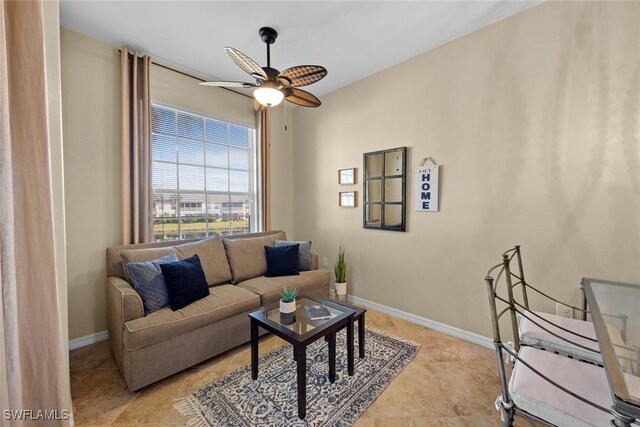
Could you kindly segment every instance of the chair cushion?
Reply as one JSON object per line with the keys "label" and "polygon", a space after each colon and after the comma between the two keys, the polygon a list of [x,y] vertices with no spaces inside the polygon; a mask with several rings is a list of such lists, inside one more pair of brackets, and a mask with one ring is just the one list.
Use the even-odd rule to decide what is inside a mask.
{"label": "chair cushion", "polygon": [[597,342],[588,340],[569,333],[536,317],[537,315],[559,326],[596,340],[595,328],[591,322],[584,321],[536,311],[534,315],[530,312],[525,312],[527,316],[547,329],[567,339],[595,350],[594,352],[578,347],[560,338],[554,336],[541,328],[528,319],[519,315],[519,328],[521,343],[527,345],[531,346],[559,352],[565,355],[571,355],[581,359],[601,364],[602,360]]}
{"label": "chair cushion", "polygon": [[138,293],[143,301],[145,315],[161,308],[169,304],[169,295],[160,264],[174,262],[178,261],[176,254],[172,253],[158,259],[146,262],[132,262],[127,264],[127,270],[131,279],[134,288]]}
{"label": "chair cushion", "polygon": [[220,285],[209,289],[210,295],[176,311],[172,311],[169,307],[165,307],[144,317],[139,318],[126,322],[123,340],[126,350],[131,351],[164,341],[218,321],[241,313],[260,308],[260,296],[234,285]]}
{"label": "chair cushion", "polygon": [[275,247],[281,247],[293,245],[299,245],[299,271],[308,271],[312,270],[312,260],[311,245],[311,241],[297,241],[275,240]]}
{"label": "chair cushion", "polygon": [[[520,339],[522,344],[554,351],[564,355],[570,355],[579,359],[602,364],[602,359],[597,342],[592,341],[576,336],[542,320],[528,312],[527,316],[549,330],[571,341],[596,350],[598,352],[592,352],[577,346],[553,335],[536,325],[528,319],[518,315]],[[595,329],[592,322],[579,320],[541,312],[534,312],[539,316],[561,327],[575,332],[584,336],[596,339]],[[623,358],[630,359],[630,354],[625,345],[620,333],[613,326],[608,325],[609,332],[613,344],[617,346],[615,351]]]}
{"label": "chair cushion", "polygon": [[222,240],[232,275],[232,283],[237,283],[241,281],[264,275],[267,270],[266,259],[264,251],[264,246],[275,247],[275,240],[285,238],[285,232],[259,237],[231,239],[223,238]]}
{"label": "chair cushion", "polygon": [[133,262],[149,262],[173,253],[178,255],[175,246],[169,247],[152,248],[138,249],[126,249],[120,250],[119,254],[123,260],[123,268],[125,277],[128,282],[131,283],[131,279],[128,273],[127,264]]}
{"label": "chair cushion", "polygon": [[191,243],[182,244],[175,247],[180,259],[188,258],[196,254],[199,256],[202,267],[205,273],[206,279],[209,286],[230,282],[232,278],[223,243],[221,238],[215,237]]}
{"label": "chair cushion", "polygon": [[272,247],[266,246],[264,247],[267,264],[267,270],[265,274],[266,277],[272,277],[296,275],[300,274],[298,251],[299,253],[299,244],[280,247]]}
{"label": "chair cushion", "polygon": [[[510,394],[516,406],[554,425],[566,427],[590,426],[601,427],[609,425],[612,416],[577,399],[559,389],[540,377],[520,362],[516,361],[510,380],[509,387]],[[533,367],[549,378],[580,396],[607,409],[611,407],[612,401],[604,369],[593,365],[575,360],[549,352],[529,347],[522,347],[519,356]]]}
{"label": "chair cushion", "polygon": [[320,288],[329,284],[330,278],[329,270],[313,270],[311,271],[300,272],[300,276],[259,277],[244,281],[237,284],[238,287],[245,289],[259,295],[261,300],[261,305],[265,305],[277,302],[280,298],[278,291],[282,288],[292,286],[298,288],[299,295],[303,295],[307,292]]}
{"label": "chair cushion", "polygon": [[173,311],[183,308],[192,303],[209,295],[209,290],[201,264],[197,254],[186,259],[159,265],[164,276],[169,296],[169,305]]}

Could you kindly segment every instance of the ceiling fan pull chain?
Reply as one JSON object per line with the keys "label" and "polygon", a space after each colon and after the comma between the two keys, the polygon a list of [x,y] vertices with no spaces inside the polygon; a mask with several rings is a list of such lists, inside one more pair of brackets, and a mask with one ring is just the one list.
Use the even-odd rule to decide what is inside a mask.
{"label": "ceiling fan pull chain", "polygon": [[287,131],[287,105],[285,101],[284,106],[284,130]]}

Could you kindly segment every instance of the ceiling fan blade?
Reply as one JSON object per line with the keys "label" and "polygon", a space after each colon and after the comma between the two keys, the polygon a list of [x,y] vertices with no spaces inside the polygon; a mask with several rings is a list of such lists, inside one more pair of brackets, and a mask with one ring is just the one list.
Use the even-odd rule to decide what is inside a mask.
{"label": "ceiling fan blade", "polygon": [[233,61],[237,65],[243,70],[256,78],[267,79],[267,75],[257,63],[247,56],[238,50],[234,48],[230,47],[225,47],[224,50]]}
{"label": "ceiling fan blade", "polygon": [[[290,87],[300,87],[312,84],[320,80],[326,76],[328,72],[324,67],[315,65],[302,65],[289,68],[279,74],[278,79],[283,85]],[[291,82],[288,85],[287,82]]]}
{"label": "ceiling fan blade", "polygon": [[321,101],[316,97],[312,94],[306,91],[299,89],[294,88],[290,88],[285,91],[285,99],[290,102],[297,105],[305,107],[310,107],[315,108],[321,106]]}
{"label": "ceiling fan blade", "polygon": [[205,86],[226,87],[233,87],[246,88],[255,87],[256,85],[252,83],[243,82],[227,81],[213,81],[209,82],[202,82],[198,84]]}
{"label": "ceiling fan blade", "polygon": [[252,104],[253,109],[256,111],[261,111],[266,108],[266,107],[261,104],[255,99],[253,99]]}

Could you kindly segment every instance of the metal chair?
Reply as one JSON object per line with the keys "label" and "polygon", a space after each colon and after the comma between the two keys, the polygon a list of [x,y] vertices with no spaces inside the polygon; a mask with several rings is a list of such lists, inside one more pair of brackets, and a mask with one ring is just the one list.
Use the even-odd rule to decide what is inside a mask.
{"label": "metal chair", "polygon": [[[531,285],[525,279],[520,245],[516,245],[502,254],[505,273],[506,288],[509,301],[516,307],[512,314],[514,323],[514,338],[516,350],[525,345],[550,351],[562,355],[602,366],[602,358],[597,343],[595,331],[592,322],[585,320],[588,313],[583,292],[583,303],[581,308],[568,304],[553,297]],[[559,303],[581,313],[582,320],[536,311],[530,309],[528,291],[533,291],[545,298],[554,302]],[[621,323],[620,330],[611,334],[618,337],[616,344],[619,351],[620,356],[624,358],[630,357],[625,345],[626,325],[626,316],[609,315],[619,319]],[[520,285],[522,297],[521,302],[516,298],[514,289]],[[517,268],[511,268],[514,258],[517,263]]]}
{"label": "metal chair", "polygon": [[[510,265],[514,254],[508,251],[503,257],[503,261],[490,269],[485,278],[487,289],[501,390],[501,394],[496,400],[496,409],[501,411],[503,427],[512,426],[514,415],[518,413],[531,423],[535,421],[554,426],[587,426],[600,427],[608,425],[612,417],[608,409],[612,404],[605,372],[600,367],[529,346],[519,346],[518,337],[517,312],[526,313],[514,302],[512,276]],[[514,347],[504,344],[501,339],[500,320],[506,313],[510,314],[510,321],[516,342]],[[508,380],[505,364],[505,352],[510,356],[514,367]],[[501,279],[505,280],[508,297],[499,296],[497,289]]]}

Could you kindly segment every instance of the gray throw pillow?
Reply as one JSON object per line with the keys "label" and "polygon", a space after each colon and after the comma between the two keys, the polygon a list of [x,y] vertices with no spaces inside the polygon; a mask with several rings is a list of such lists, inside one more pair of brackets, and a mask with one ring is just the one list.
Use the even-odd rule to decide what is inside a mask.
{"label": "gray throw pillow", "polygon": [[170,254],[157,259],[145,262],[132,262],[127,264],[127,270],[133,286],[140,295],[143,301],[145,315],[156,311],[169,304],[169,296],[167,288],[160,264],[170,263],[179,261],[175,253]]}
{"label": "gray throw pillow", "polygon": [[308,271],[312,270],[311,243],[311,241],[291,241],[275,240],[275,247],[280,247],[294,245],[299,244],[299,271]]}

